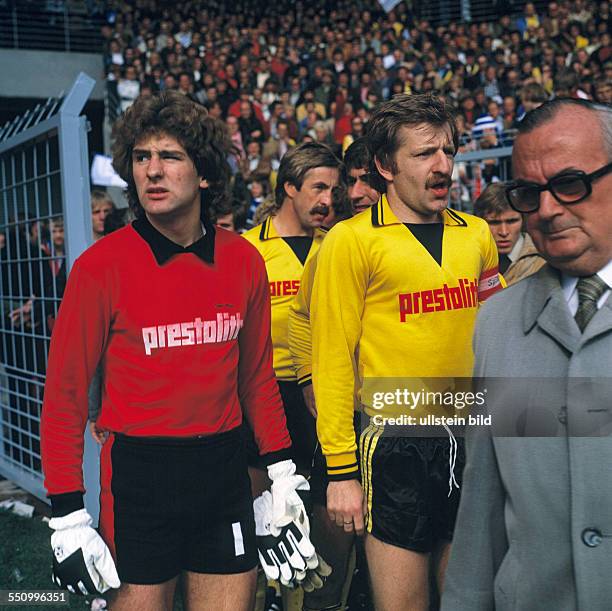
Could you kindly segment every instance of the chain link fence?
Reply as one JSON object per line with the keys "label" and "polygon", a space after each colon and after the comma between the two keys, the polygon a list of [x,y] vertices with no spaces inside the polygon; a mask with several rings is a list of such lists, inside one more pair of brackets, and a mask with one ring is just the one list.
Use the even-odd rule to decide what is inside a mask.
{"label": "chain link fence", "polygon": [[90,213],[86,119],[80,114],[94,86],[94,80],[81,73],[64,99],[50,99],[0,128],[0,456],[0,473],[44,500],[40,450],[40,421],[49,342],[69,270],[74,260],[91,242],[91,217]]}

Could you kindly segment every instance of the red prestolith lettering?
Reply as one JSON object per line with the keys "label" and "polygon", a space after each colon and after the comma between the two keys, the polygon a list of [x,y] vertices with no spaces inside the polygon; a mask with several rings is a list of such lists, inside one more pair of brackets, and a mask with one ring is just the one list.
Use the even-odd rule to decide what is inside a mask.
{"label": "red prestolith lettering", "polygon": [[443,311],[478,307],[478,279],[461,278],[457,286],[450,286],[445,283],[442,287],[409,293],[398,294],[400,322],[406,322],[409,315],[426,314]]}
{"label": "red prestolith lettering", "polygon": [[294,280],[283,280],[273,281],[269,282],[270,292],[270,297],[277,297],[289,295],[295,295],[298,293],[300,286],[300,280]]}

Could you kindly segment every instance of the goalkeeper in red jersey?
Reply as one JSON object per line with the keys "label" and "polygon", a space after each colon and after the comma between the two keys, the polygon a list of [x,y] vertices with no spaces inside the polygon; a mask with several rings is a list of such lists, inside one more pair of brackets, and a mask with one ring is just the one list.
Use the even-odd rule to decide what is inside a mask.
{"label": "goalkeeper in red jersey", "polygon": [[[290,440],[273,370],[270,334],[270,300],[264,263],[254,247],[239,237],[209,224],[203,206],[223,194],[228,179],[226,134],[202,107],[178,94],[169,92],[137,101],[114,125],[113,165],[128,184],[128,196],[136,221],[99,241],[78,258],[71,271],[51,342],[42,421],[42,448],[45,483],[51,501],[54,580],[60,587],[82,594],[118,588],[112,599],[112,609],[171,609],[177,578],[183,575],[187,608],[247,610],[252,609],[258,551],[268,574],[297,584],[316,563],[299,491],[308,487],[290,459]],[[99,363],[102,376],[102,403],[96,426],[110,435],[102,448],[100,534],[93,529],[83,502],[82,456],[89,384]],[[245,413],[272,481],[271,492],[253,508],[244,450],[239,431]]]}

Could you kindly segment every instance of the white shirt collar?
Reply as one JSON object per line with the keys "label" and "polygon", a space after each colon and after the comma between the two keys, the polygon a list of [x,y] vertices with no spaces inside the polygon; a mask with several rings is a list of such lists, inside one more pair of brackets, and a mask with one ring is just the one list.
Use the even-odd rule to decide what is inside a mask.
{"label": "white shirt collar", "polygon": [[[562,273],[561,278],[561,282],[562,288],[566,302],[570,304],[575,300],[577,305],[576,287],[579,278]],[[601,307],[606,300],[612,286],[612,259],[596,274],[606,283],[609,288],[604,293],[598,302],[598,307]]]}
{"label": "white shirt collar", "polygon": [[515,262],[518,258],[523,246],[525,239],[523,234],[521,232],[518,239],[508,256],[511,262]]}

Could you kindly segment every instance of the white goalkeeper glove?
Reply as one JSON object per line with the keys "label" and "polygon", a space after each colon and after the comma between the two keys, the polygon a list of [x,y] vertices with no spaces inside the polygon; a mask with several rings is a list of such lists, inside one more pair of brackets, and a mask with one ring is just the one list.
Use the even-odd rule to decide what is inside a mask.
{"label": "white goalkeeper glove", "polygon": [[323,581],[331,572],[331,568],[320,558],[310,540],[310,528],[307,511],[303,501],[309,497],[310,486],[304,477],[296,474],[296,466],[290,459],[268,466],[268,475],[272,482],[271,492],[266,492],[254,503],[260,561],[269,579],[279,579],[282,584],[289,587],[303,585],[309,590],[322,587]]}
{"label": "white goalkeeper glove", "polygon": [[272,503],[271,533],[276,536],[279,529],[293,520],[302,524],[307,538],[310,531],[308,517],[302,496],[307,496],[310,490],[309,482],[301,475],[296,474],[296,464],[291,460],[285,460],[268,466],[268,475],[272,483],[271,489]]}
{"label": "white goalkeeper glove", "polygon": [[109,588],[117,588],[121,585],[111,553],[99,534],[91,527],[92,519],[88,512],[84,509],[80,509],[65,516],[53,518],[49,521],[49,527],[55,531],[51,536],[51,545],[54,553],[53,562],[53,580],[56,585],[73,593],[87,595],[106,592]]}
{"label": "white goalkeeper glove", "polygon": [[286,520],[283,526],[272,527],[273,505],[272,494],[266,491],[254,501],[254,511],[257,541],[260,562],[268,579],[278,580],[285,586],[292,587],[305,578],[309,561],[312,565],[312,557],[318,562],[315,549],[299,523],[292,520]]}

